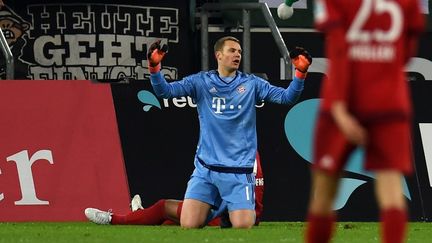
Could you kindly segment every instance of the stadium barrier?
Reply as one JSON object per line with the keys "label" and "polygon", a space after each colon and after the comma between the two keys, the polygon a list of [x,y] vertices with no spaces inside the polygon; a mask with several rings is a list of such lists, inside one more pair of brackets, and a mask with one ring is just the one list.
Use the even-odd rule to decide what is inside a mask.
{"label": "stadium barrier", "polygon": [[0,123],[0,222],[9,221],[79,221],[86,220],[83,212],[86,207],[94,206],[104,209],[115,208],[117,212],[128,212],[129,192],[117,127],[110,86],[101,84],[96,85],[84,80],[64,81],[52,80],[48,81],[34,80],[0,80],[0,109],[2,116]]}

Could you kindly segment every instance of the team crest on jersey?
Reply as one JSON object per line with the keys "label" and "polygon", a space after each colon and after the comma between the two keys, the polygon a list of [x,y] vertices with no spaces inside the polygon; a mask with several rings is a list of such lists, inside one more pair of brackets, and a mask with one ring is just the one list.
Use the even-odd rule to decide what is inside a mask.
{"label": "team crest on jersey", "polygon": [[245,92],[246,90],[245,86],[242,85],[237,88],[237,92],[240,93],[240,94]]}

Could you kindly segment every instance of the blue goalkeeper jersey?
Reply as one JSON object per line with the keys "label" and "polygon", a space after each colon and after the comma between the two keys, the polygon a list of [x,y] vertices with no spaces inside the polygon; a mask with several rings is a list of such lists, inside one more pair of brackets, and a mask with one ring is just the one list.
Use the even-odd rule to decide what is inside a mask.
{"label": "blue goalkeeper jersey", "polygon": [[187,96],[192,97],[197,105],[200,127],[200,135],[195,156],[207,165],[223,167],[253,167],[256,155],[257,145],[256,120],[256,103],[267,102],[292,105],[297,101],[304,87],[304,80],[295,78],[286,89],[272,85],[267,81],[254,75],[237,71],[235,78],[229,82],[223,81],[216,70],[204,71],[186,77],[179,81],[168,83],[160,72],[151,75],[151,83],[157,96],[164,98],[173,98]]}

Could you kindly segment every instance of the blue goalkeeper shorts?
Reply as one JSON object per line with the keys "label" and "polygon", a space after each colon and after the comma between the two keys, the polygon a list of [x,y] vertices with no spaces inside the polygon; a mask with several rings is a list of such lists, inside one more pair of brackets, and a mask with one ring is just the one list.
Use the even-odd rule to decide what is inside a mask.
{"label": "blue goalkeeper shorts", "polygon": [[217,217],[225,210],[231,211],[247,209],[248,210],[255,210],[255,197],[254,193],[255,181],[255,177],[253,173],[247,174],[226,173],[214,171],[204,167],[201,163],[195,162],[195,169],[188,183],[184,199],[193,199],[201,201],[211,205],[213,209],[209,217]]}

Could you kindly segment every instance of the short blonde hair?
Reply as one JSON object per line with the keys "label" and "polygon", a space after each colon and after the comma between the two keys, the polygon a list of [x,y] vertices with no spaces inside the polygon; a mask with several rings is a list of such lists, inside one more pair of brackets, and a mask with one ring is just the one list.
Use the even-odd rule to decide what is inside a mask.
{"label": "short blonde hair", "polygon": [[214,52],[221,51],[222,51],[225,43],[225,41],[232,41],[236,42],[240,45],[241,45],[240,41],[236,38],[232,36],[226,36],[217,40],[214,45]]}

